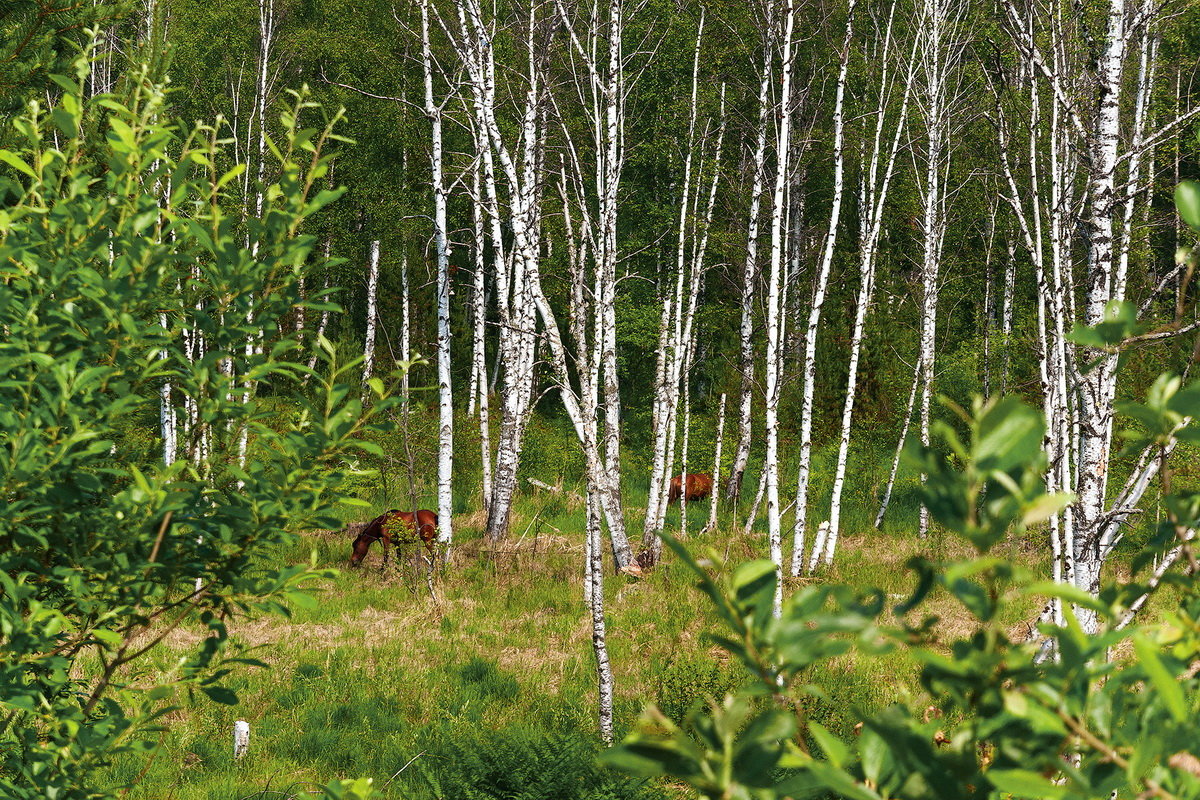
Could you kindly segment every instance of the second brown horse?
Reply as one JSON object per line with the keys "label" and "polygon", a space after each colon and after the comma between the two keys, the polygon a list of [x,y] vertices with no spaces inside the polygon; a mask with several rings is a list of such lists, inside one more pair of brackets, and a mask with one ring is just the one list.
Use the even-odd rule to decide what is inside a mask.
{"label": "second brown horse", "polygon": [[686,475],[686,491],[683,491],[684,485],[680,475],[671,478],[668,495],[668,503],[678,502],[682,494],[684,501],[690,502],[702,500],[708,497],[712,490],[712,478],[710,473],[694,473]]}
{"label": "second brown horse", "polygon": [[398,543],[407,539],[411,541],[413,534],[423,542],[432,555],[437,532],[438,517],[435,512],[425,509],[409,512],[391,509],[365,525],[354,540],[350,562],[352,566],[358,566],[368,552],[370,545],[376,541],[382,541],[384,549],[384,562],[387,562],[389,549],[394,539]]}

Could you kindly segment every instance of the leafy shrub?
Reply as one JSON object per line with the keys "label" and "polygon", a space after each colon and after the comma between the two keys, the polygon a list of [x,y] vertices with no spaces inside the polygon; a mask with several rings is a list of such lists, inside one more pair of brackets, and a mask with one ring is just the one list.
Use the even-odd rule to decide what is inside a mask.
{"label": "leafy shrub", "polygon": [[[624,743],[605,754],[605,760],[634,774],[674,776],[706,798],[848,797],[857,800],[920,800],[1142,797],[1200,797],[1200,751],[1194,729],[1200,706],[1200,591],[1192,575],[1171,579],[1182,592],[1167,624],[1127,625],[1129,605],[1157,589],[1158,581],[1110,586],[1097,598],[1069,584],[1042,581],[994,553],[1010,530],[1042,521],[1070,503],[1070,495],[1046,495],[1041,441],[1046,427],[1038,414],[1011,397],[960,411],[969,436],[941,424],[944,451],[911,444],[908,454],[929,476],[922,498],[937,522],[975,548],[976,558],[955,564],[914,558],[915,583],[909,597],[886,615],[886,593],[830,584],[804,586],[776,607],[777,572],[771,561],[752,561],[715,575],[674,541],[672,547],[698,578],[725,628],[715,639],[748,672],[749,687],[706,709],[690,711],[682,725],[652,708]],[[861,731],[832,730],[801,710],[828,694],[812,682],[834,659],[851,652],[888,670],[888,657],[900,651],[912,658],[933,707],[900,702],[881,709],[855,709]],[[1200,417],[1200,384],[1181,390],[1181,380],[1164,375],[1150,388],[1146,405],[1123,406],[1169,442],[1172,435],[1200,438],[1195,427],[1179,432],[1186,418]],[[1041,641],[1012,631],[1004,613],[1014,603],[1048,596],[1062,601],[1065,624],[1041,622]],[[1175,517],[1163,526],[1156,548],[1188,547],[1200,520],[1200,493],[1186,492],[1167,499]],[[959,604],[971,627],[964,633],[943,631],[926,604],[935,594]],[[1073,609],[1097,614],[1099,631],[1087,633]],[[1109,649],[1125,646],[1135,657],[1110,663]]]}
{"label": "leafy shrub", "polygon": [[[52,108],[36,102],[11,123],[15,150],[0,150],[0,294],[0,446],[10,455],[0,463],[0,619],[4,645],[0,652],[0,796],[67,800],[106,797],[122,787],[100,788],[98,775],[117,754],[150,749],[159,719],[183,691],[229,705],[237,701],[228,675],[247,661],[228,647],[227,619],[309,601],[302,584],[325,574],[302,566],[275,567],[265,555],[294,540],[296,528],[324,526],[365,427],[357,392],[337,383],[343,371],[337,366],[301,415],[282,417],[264,409],[253,390],[293,384],[305,367],[287,357],[299,344],[283,322],[303,303],[297,285],[309,268],[315,239],[297,232],[302,222],[338,196],[338,191],[309,192],[330,166],[322,150],[333,128],[302,129],[298,118],[315,112],[300,96],[285,114],[261,215],[240,227],[241,206],[226,195],[239,172],[220,173],[219,132],[213,127],[178,128],[170,118],[165,89],[142,73],[129,76],[128,97],[86,96],[87,58],[78,59],[74,76],[55,78],[61,93]],[[156,415],[162,390],[169,399],[187,396],[197,407],[196,425],[164,466],[154,437],[128,435]],[[172,628],[197,621],[205,633],[161,679],[148,678],[141,665]],[[185,333],[203,336],[208,349],[202,356],[185,346]]]}

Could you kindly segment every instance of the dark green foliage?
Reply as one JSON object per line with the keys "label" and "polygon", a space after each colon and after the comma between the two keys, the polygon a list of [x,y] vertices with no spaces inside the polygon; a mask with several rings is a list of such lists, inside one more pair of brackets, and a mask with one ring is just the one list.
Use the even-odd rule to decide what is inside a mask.
{"label": "dark green foliage", "polygon": [[[53,86],[51,75],[69,74],[71,66],[89,40],[87,29],[93,26],[104,27],[125,14],[128,4],[124,2],[80,3],[69,0],[6,0],[0,7],[0,120],[18,112],[30,98],[37,97]],[[5,141],[7,134],[0,134],[0,142]]]}
{"label": "dark green foliage", "polygon": [[493,662],[474,657],[460,668],[459,675],[462,683],[463,699],[465,704],[473,701],[486,703],[493,702],[510,702],[516,698],[520,690],[517,680],[511,675],[500,671]]}
{"label": "dark green foliage", "polygon": [[522,727],[511,727],[500,731],[453,731],[431,744],[431,751],[426,758],[414,764],[427,783],[430,797],[449,800],[629,800],[669,797],[665,791],[601,767],[595,762],[600,749],[592,738],[579,732],[554,734]]}

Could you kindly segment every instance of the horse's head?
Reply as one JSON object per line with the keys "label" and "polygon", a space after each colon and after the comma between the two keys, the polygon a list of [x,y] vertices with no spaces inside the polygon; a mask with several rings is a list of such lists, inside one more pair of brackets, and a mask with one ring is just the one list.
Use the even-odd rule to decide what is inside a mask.
{"label": "horse's head", "polygon": [[346,527],[346,532],[355,537],[352,544],[352,552],[349,563],[353,567],[357,567],[366,555],[371,544],[379,539],[378,533],[371,533],[372,523],[352,523]]}

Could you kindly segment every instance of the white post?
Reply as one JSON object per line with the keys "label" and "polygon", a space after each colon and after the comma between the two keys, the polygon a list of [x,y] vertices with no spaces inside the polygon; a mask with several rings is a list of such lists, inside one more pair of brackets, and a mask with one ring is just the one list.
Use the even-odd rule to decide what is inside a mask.
{"label": "white post", "polygon": [[234,725],[234,737],[233,754],[235,759],[240,758],[246,755],[249,747],[250,727],[249,722],[242,720],[237,720]]}

